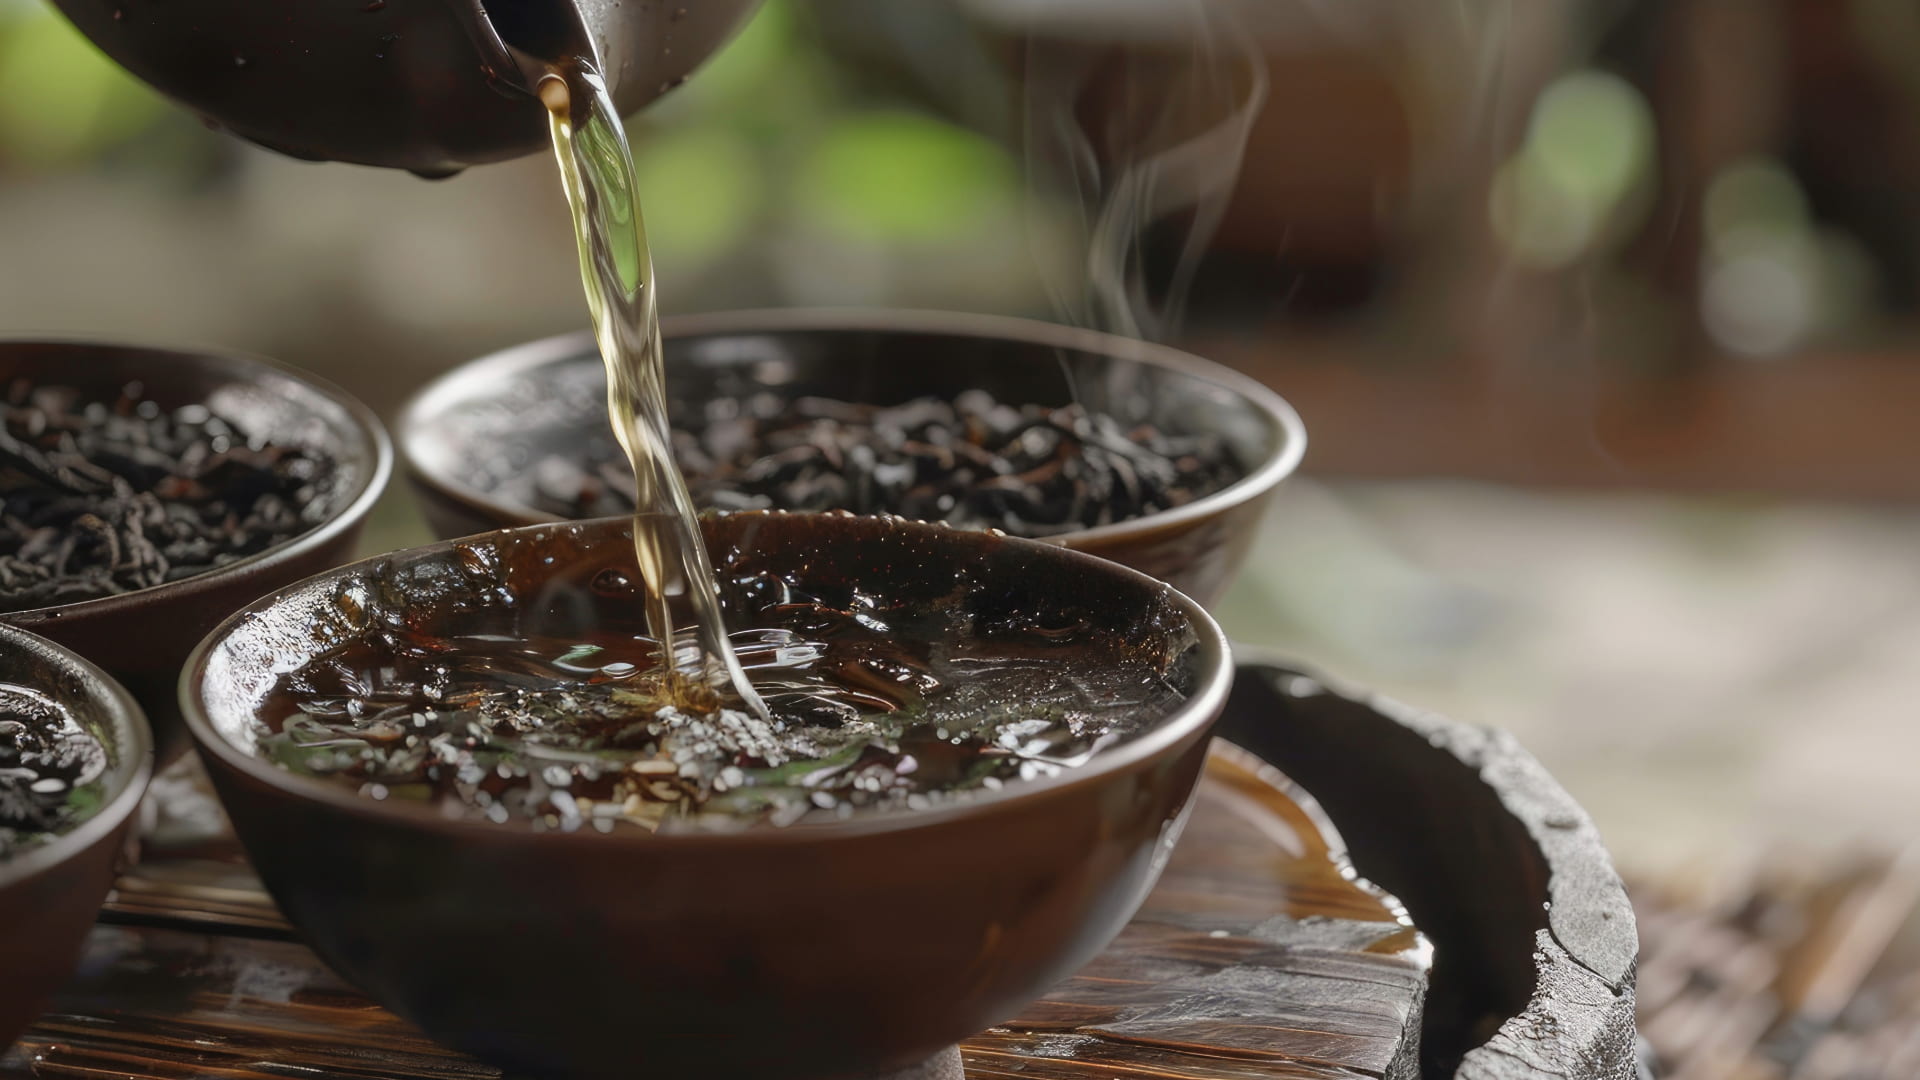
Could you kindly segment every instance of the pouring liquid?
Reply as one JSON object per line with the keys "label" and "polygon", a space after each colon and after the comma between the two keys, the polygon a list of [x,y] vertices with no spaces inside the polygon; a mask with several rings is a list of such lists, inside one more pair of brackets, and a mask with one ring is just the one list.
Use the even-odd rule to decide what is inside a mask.
{"label": "pouring liquid", "polygon": [[[585,292],[608,381],[608,411],[614,434],[627,455],[638,484],[633,536],[649,630],[659,644],[658,690],[665,703],[706,713],[730,697],[764,720],[770,716],[729,641],[695,508],[682,475],[672,457],[654,276],[626,134],[603,78],[586,59],[562,61],[536,88],[549,113],[552,144],[572,214]],[[684,597],[696,623],[684,647],[674,621],[673,597]]]}

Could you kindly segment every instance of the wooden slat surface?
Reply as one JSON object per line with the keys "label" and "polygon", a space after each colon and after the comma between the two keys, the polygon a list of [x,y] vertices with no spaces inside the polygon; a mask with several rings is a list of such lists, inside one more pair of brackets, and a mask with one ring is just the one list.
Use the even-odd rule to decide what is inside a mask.
{"label": "wooden slat surface", "polygon": [[[1220,1080],[1412,1077],[1431,950],[1390,900],[1352,878],[1315,809],[1275,773],[1230,747],[1218,746],[1187,832],[1145,908],[1108,951],[1013,1020],[961,1044],[968,1077],[1040,1080]],[[0,1058],[0,1078],[261,1079],[290,1076],[431,1080],[499,1077],[498,1071],[435,1045],[327,971],[292,933],[247,869],[217,837],[167,837],[164,832],[143,863],[123,877],[90,941],[81,971],[37,1027]]]}

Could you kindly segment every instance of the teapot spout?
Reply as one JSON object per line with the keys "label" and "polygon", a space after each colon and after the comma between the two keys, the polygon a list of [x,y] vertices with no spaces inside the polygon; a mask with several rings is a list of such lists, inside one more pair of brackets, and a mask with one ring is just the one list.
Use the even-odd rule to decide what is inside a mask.
{"label": "teapot spout", "polygon": [[606,38],[606,33],[595,34],[589,21],[590,8],[573,0],[447,0],[470,37],[491,85],[502,94],[536,96],[538,81],[564,62],[582,58],[598,66],[599,53],[595,40]]}
{"label": "teapot spout", "polygon": [[480,69],[489,87],[499,94],[510,98],[523,96],[531,92],[532,81],[527,79],[519,57],[505,44],[481,0],[445,0],[455,19],[473,46],[480,63]]}

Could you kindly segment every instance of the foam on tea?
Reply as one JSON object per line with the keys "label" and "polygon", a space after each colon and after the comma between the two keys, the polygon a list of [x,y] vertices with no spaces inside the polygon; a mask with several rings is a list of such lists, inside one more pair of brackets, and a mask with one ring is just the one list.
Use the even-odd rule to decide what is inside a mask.
{"label": "foam on tea", "polygon": [[[1068,770],[1153,726],[1186,700],[1194,635],[1180,610],[1160,590],[1132,601],[1049,587],[1048,574],[1019,578],[969,571],[966,542],[910,539],[840,550],[818,564],[779,537],[754,536],[723,550],[720,597],[738,655],[767,701],[768,719],[742,709],[688,710],[668,699],[644,676],[660,659],[618,551],[580,539],[601,524],[461,543],[454,557],[380,563],[333,589],[318,607],[317,653],[259,690],[255,750],[290,770],[337,781],[370,798],[431,802],[450,814],[555,829],[718,827],[920,809]],[[882,568],[904,561],[926,573],[907,581]]]}
{"label": "foam on tea", "polygon": [[100,741],[84,729],[65,708],[41,691],[30,687],[0,683],[0,860],[77,826],[99,803],[98,783],[108,764],[108,756]]}

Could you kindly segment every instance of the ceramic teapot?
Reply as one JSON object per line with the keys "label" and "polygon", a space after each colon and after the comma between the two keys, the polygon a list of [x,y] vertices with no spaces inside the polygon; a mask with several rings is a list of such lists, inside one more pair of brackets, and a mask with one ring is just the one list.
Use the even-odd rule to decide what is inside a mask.
{"label": "ceramic teapot", "polygon": [[744,22],[761,0],[53,0],[69,19],[110,57],[162,92],[201,114],[211,124],[291,156],[402,168],[432,177],[546,148],[545,113],[529,87],[538,81],[541,58],[593,52],[623,113],[638,109],[680,82]]}

